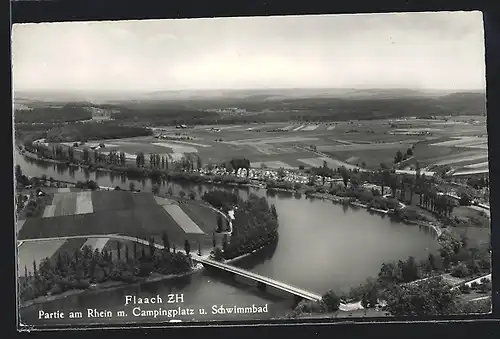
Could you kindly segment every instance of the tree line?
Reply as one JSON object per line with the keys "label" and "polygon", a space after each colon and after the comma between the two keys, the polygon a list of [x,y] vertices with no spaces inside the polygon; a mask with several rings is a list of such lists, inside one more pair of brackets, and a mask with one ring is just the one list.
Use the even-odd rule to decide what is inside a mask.
{"label": "tree line", "polygon": [[[338,311],[340,302],[360,301],[364,309],[376,308],[384,300],[386,305],[382,309],[394,316],[429,316],[459,314],[467,313],[474,309],[483,312],[488,312],[491,305],[487,303],[482,303],[475,306],[467,304],[459,297],[461,293],[469,293],[462,283],[459,289],[451,289],[450,285],[442,278],[441,274],[448,273],[459,278],[470,278],[491,272],[490,255],[488,250],[471,247],[466,237],[457,238],[450,232],[444,232],[440,239],[440,246],[439,255],[429,254],[427,259],[419,261],[410,256],[406,261],[389,262],[383,263],[377,276],[368,278],[365,283],[352,288],[348,293],[340,296],[332,290],[326,292],[320,302],[300,302],[289,316],[296,317],[304,313],[325,313]],[[481,294],[491,291],[491,282],[485,281],[481,287],[476,287]]]}
{"label": "tree line", "polygon": [[103,121],[105,122],[91,122],[73,123],[55,127],[48,130],[45,137],[46,141],[55,143],[62,142],[83,141],[109,139],[114,139],[127,138],[141,136],[149,136],[153,134],[151,129],[145,127],[129,126],[110,121],[110,122]]}
{"label": "tree line", "polygon": [[58,122],[56,123],[65,122],[73,122],[92,119],[92,112],[84,106],[69,103],[64,105],[61,107],[38,107],[27,110],[22,110],[16,109],[14,119],[16,123],[43,123]]}
{"label": "tree line", "polygon": [[234,219],[232,223],[233,230],[230,237],[223,237],[222,248],[214,246],[213,255],[216,258],[231,259],[257,250],[278,240],[278,216],[275,206],[269,203],[266,198],[250,194],[247,200],[242,199],[234,193],[221,190],[215,190],[210,192],[206,192],[203,199],[216,208],[228,210],[234,208]]}
{"label": "tree line", "polygon": [[[480,249],[470,246],[466,237],[459,239],[452,233],[444,231],[439,240],[440,244],[439,255],[429,254],[427,259],[417,262],[412,256],[405,261],[383,263],[377,277],[367,279],[366,283],[352,289],[345,298],[361,300],[362,304],[365,308],[375,307],[380,299],[388,300],[388,311],[395,315],[401,315],[402,311],[408,315],[413,312],[422,315],[450,314],[448,313],[434,313],[445,311],[437,309],[426,309],[418,303],[419,298],[430,297],[427,290],[417,283],[411,283],[420,279],[428,278],[430,287],[435,287],[443,292],[451,289],[445,282],[439,282],[435,277],[448,272],[453,276],[462,278],[478,276],[489,272],[491,268],[489,252],[485,249]],[[415,303],[403,311],[398,304],[399,298],[407,298],[411,294],[415,294]],[[442,295],[436,295],[428,300],[436,305],[452,301],[441,299]],[[463,265],[467,271],[461,269]],[[452,307],[448,312],[454,311]],[[447,291],[446,295],[451,296]]]}
{"label": "tree line", "polygon": [[[52,159],[69,163],[90,166],[101,166],[108,167],[113,170],[123,171],[133,175],[143,176],[147,174],[156,178],[170,171],[192,171],[202,168],[203,164],[201,158],[196,153],[186,153],[179,161],[172,161],[168,155],[161,155],[153,153],[149,155],[149,166],[146,166],[146,155],[142,152],[137,152],[135,159],[135,167],[127,165],[126,153],[115,150],[110,150],[107,155],[97,149],[82,148],[80,157],[75,156],[75,148],[79,146],[79,143],[74,143],[73,146],[66,147],[59,145],[48,146],[40,143],[26,142],[24,146],[26,150],[34,153],[43,158]],[[104,148],[105,144],[100,144],[100,148]]]}
{"label": "tree line", "polygon": [[[158,250],[154,245],[154,239],[150,239],[149,246],[138,245],[135,241],[132,246],[116,241],[114,251],[106,246],[100,251],[89,246],[78,247],[72,250],[64,251],[59,251],[51,258],[42,259],[38,265],[34,261],[32,272],[24,268],[25,276],[19,279],[20,285],[20,297],[22,301],[31,300],[42,296],[59,294],[70,290],[87,289],[93,284],[103,283],[108,281],[135,282],[141,277],[147,277],[154,273],[167,275],[172,274],[182,274],[190,271],[192,267],[189,256],[168,245],[162,250]],[[168,237],[163,234],[163,241],[168,244]],[[185,247],[186,253],[191,249]]]}

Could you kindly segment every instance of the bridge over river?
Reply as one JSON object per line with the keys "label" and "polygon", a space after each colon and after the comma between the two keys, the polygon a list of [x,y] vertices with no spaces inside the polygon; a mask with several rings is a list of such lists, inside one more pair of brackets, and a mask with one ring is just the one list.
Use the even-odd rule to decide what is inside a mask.
{"label": "bridge over river", "polygon": [[[291,294],[300,299],[304,299],[314,301],[318,301],[322,299],[322,296],[304,289],[293,286],[243,269],[221,262],[210,259],[208,256],[200,256],[194,253],[189,254],[193,260],[200,263],[206,267],[211,267],[237,275],[251,280],[257,282],[259,288],[265,288],[267,285],[277,289]],[[125,241],[130,241],[150,246],[150,243],[146,240],[129,236],[114,234],[110,234],[108,235],[87,235],[67,236],[48,238],[39,238],[18,240],[18,248],[24,243],[33,242],[48,241],[83,238],[106,238]],[[154,246],[158,249],[163,250],[164,246],[155,243]]]}

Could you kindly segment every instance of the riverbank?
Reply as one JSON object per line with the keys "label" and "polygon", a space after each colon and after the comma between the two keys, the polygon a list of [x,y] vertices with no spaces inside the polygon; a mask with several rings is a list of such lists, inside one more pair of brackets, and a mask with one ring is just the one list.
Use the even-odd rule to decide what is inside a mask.
{"label": "riverbank", "polygon": [[47,296],[42,296],[35,299],[22,302],[20,302],[19,307],[20,309],[29,307],[35,305],[46,303],[78,295],[95,294],[117,290],[124,288],[140,286],[145,284],[176,279],[189,276],[202,271],[204,268],[202,264],[196,264],[191,271],[181,274],[162,275],[156,273],[148,277],[142,278],[138,278],[138,281],[131,283],[116,281],[108,281],[103,283],[91,285],[88,289],[82,290],[72,290],[64,292],[60,294]]}
{"label": "riverbank", "polygon": [[[206,268],[200,263],[196,263],[191,271],[181,274],[162,275],[154,272],[151,276],[143,278],[138,278],[137,282],[130,283],[118,281],[107,281],[103,283],[91,285],[88,289],[82,290],[71,290],[55,295],[49,295],[36,298],[36,299],[20,302],[19,307],[21,309],[33,306],[80,295],[87,295],[113,291],[125,288],[141,286],[146,284],[182,278],[198,273],[204,270]],[[232,259],[221,261],[226,264],[234,264],[252,255],[254,255],[266,249],[270,245],[265,245],[249,253],[247,253]]]}
{"label": "riverbank", "polygon": [[246,253],[237,257],[223,261],[223,263],[228,264],[233,264],[238,262],[253,255],[257,254],[272,245],[273,244],[269,244],[265,245],[260,247],[261,248],[256,249],[249,253]]}
{"label": "riverbank", "polygon": [[[68,165],[68,162],[64,161],[47,158],[40,157],[40,156],[25,149],[24,150],[20,150],[20,154],[27,157],[28,158],[37,161],[42,161],[51,163],[64,165]],[[74,164],[74,166],[78,166],[79,165]]]}
{"label": "riverbank", "polygon": [[[213,180],[209,177],[200,174],[196,175],[197,180],[193,181],[193,183],[204,184],[209,184],[227,187],[243,188],[243,189],[252,187],[262,189],[267,192],[274,193],[300,194],[304,194],[308,197],[329,200],[335,203],[343,204],[347,204],[354,207],[362,208],[370,212],[374,212],[378,214],[385,215],[394,214],[394,211],[389,209],[385,210],[372,207],[362,203],[358,200],[351,197],[342,197],[326,193],[317,193],[319,192],[308,193],[309,188],[292,189],[280,188],[268,188],[263,184],[254,179],[248,179],[254,181],[249,183],[223,182]],[[428,227],[434,231],[438,238],[442,233],[440,227],[432,224],[428,224],[416,221],[408,220],[403,220],[401,221],[407,224]],[[123,174],[122,172],[102,167],[92,168],[93,171],[106,172],[110,173]],[[181,172],[183,173],[173,173],[172,177],[173,181],[182,181],[182,178],[178,178],[175,176],[182,174],[188,176],[193,174]],[[36,154],[31,154],[35,159],[45,161],[51,161],[64,164],[68,164],[62,162],[50,159],[40,159]],[[229,221],[229,217],[222,212],[217,210],[220,213]],[[91,166],[77,165],[83,168],[88,168]],[[200,182],[196,182],[201,179],[203,180]],[[68,184],[71,182],[63,182]]]}
{"label": "riverbank", "polygon": [[[355,200],[352,202],[351,198],[345,197],[341,197],[323,193],[313,193],[308,195],[312,197],[331,201],[335,203],[344,204],[348,204],[349,206],[353,206],[365,209],[370,212],[370,211],[385,215],[393,214],[391,210],[385,210],[373,208],[361,203]],[[401,222],[410,225],[415,225],[420,226],[427,227],[433,230],[438,238],[442,235],[442,229],[438,226],[431,223],[424,223],[419,221],[407,220],[401,220]]]}
{"label": "riverbank", "polygon": [[[243,254],[235,258],[228,260],[228,263],[232,264],[236,264],[241,260],[252,255],[253,254],[255,254],[260,251],[255,250],[250,253]],[[365,215],[366,214],[362,211],[356,213],[362,213],[364,215],[364,223],[366,224],[370,224],[370,218],[375,219],[377,219],[372,222],[376,223],[379,219],[381,220],[385,218],[374,218],[374,215],[370,216]],[[349,202],[352,198],[345,197],[331,196],[330,194],[330,200],[337,200],[337,202],[342,203],[345,201]],[[306,206],[310,205],[304,200],[305,197],[298,199],[301,201],[293,202],[297,199],[297,195],[294,200],[293,197],[294,196],[290,196],[291,199],[285,199],[288,200],[293,200],[289,203],[296,204],[305,204]],[[322,203],[318,201],[319,206],[320,205],[324,205],[326,209],[332,209],[331,203]],[[106,179],[106,177],[105,176],[101,182],[107,186],[111,186]],[[354,202],[353,206],[358,207],[354,209],[364,208],[368,208],[367,207],[366,205],[362,206],[356,206],[356,202]],[[299,192],[291,190],[286,191],[284,189],[283,191],[291,193],[301,193]],[[261,195],[266,192],[266,191],[265,187],[264,190],[259,192],[258,194]],[[319,197],[321,193],[313,193],[314,196]],[[277,195],[283,197],[287,197],[290,195],[284,194],[282,195]],[[125,183],[124,183],[120,186],[125,187],[129,184]],[[144,186],[146,187],[142,190],[149,190],[148,186]],[[337,207],[335,207],[336,210],[340,210],[340,214],[341,213],[343,212]],[[175,190],[179,189],[179,187],[174,187],[174,191]],[[312,189],[308,187],[305,189],[309,189],[309,191],[312,191]],[[81,175],[77,177],[81,180],[80,177],[84,177],[80,174]],[[284,199],[278,199],[277,204],[278,202]],[[259,249],[261,250],[265,248],[266,247]],[[301,286],[300,281],[298,284]],[[237,184],[233,185],[237,187]],[[165,191],[166,187],[163,191],[164,193]],[[211,188],[205,188],[209,190]],[[417,228],[413,228],[417,230],[419,229]],[[346,213],[349,214],[354,214],[352,213]],[[386,222],[388,222],[386,217]],[[175,184],[172,186],[176,186]],[[226,186],[230,186],[232,185],[228,185]],[[290,207],[290,205],[286,206]],[[185,191],[185,188],[181,188],[184,189]],[[424,248],[425,246],[421,247]]]}
{"label": "riverbank", "polygon": [[438,226],[431,223],[425,223],[417,221],[407,220],[406,221],[402,221],[407,224],[420,226],[425,227],[427,227],[433,230],[438,238],[442,235],[443,231],[441,227]]}

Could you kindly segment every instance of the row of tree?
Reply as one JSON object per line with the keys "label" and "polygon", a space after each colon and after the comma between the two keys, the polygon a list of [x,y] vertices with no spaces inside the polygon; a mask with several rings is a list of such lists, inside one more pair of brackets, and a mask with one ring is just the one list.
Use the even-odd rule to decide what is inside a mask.
{"label": "row of tree", "polygon": [[[243,200],[233,193],[216,190],[205,197],[206,201],[210,203],[213,202],[215,208],[223,208],[227,206],[236,207],[234,214],[234,219],[232,222],[232,232],[230,237],[223,241],[222,256],[226,259],[231,259],[257,250],[278,240],[278,217],[275,206],[269,204],[266,198],[250,194],[247,200]],[[220,250],[214,249],[214,256],[220,255]]]}
{"label": "row of tree", "polygon": [[406,152],[404,153],[401,152],[401,150],[398,150],[394,159],[394,163],[397,164],[398,164],[407,159],[413,156],[413,150],[412,148],[408,148]]}
{"label": "row of tree", "polygon": [[107,139],[117,139],[141,136],[148,136],[153,134],[152,130],[146,127],[134,126],[129,126],[117,123],[113,121],[105,121],[101,122],[82,122],[72,123],[56,126],[46,131],[46,142],[55,143],[78,141],[98,140]]}
{"label": "row of tree", "polygon": [[49,294],[53,295],[74,289],[85,289],[94,283],[101,283],[109,281],[136,282],[138,277],[147,277],[153,272],[164,274],[179,274],[188,272],[193,268],[189,256],[191,248],[187,239],[184,245],[185,254],[176,250],[174,245],[172,249],[166,234],[162,235],[164,250],[158,250],[154,245],[154,238],[150,238],[148,247],[136,243],[130,244],[117,241],[114,249],[106,246],[102,251],[87,246],[79,247],[66,251],[58,251],[55,256],[41,260],[39,264],[33,262],[32,272],[28,271],[27,267],[24,268],[25,274],[20,280],[20,296],[23,301],[29,300]]}
{"label": "row of tree", "polygon": [[[414,293],[417,299],[428,293],[421,283],[415,283],[421,278],[423,283],[429,279],[429,285],[443,290],[442,292],[450,290],[450,285],[435,281],[432,277],[448,272],[455,276],[464,277],[472,277],[489,272],[491,268],[490,261],[490,256],[487,250],[482,250],[469,246],[467,238],[463,236],[461,239],[457,239],[451,232],[444,232],[440,238],[440,245],[439,256],[430,253],[427,259],[417,262],[412,256],[405,261],[383,263],[377,277],[367,279],[366,283],[352,289],[344,299],[355,299],[360,300],[365,308],[375,307],[380,299],[388,300],[389,310],[395,315],[401,315],[401,312],[413,312],[421,314],[427,312],[431,315],[438,311],[431,309],[426,311],[424,306],[416,303],[404,310],[397,305],[397,299],[391,298],[398,294],[402,294]],[[437,304],[447,301],[440,300],[441,295],[433,295],[432,302]],[[403,293],[406,287],[407,291]]]}
{"label": "row of tree", "polygon": [[[464,302],[459,295],[467,288],[451,289],[449,284],[442,279],[441,274],[448,272],[455,276],[470,277],[484,274],[491,269],[489,252],[468,246],[467,238],[457,239],[450,233],[445,232],[440,240],[441,246],[439,257],[429,253],[428,259],[418,262],[411,256],[405,261],[383,263],[377,277],[367,279],[365,283],[351,289],[348,294],[342,297],[337,296],[334,291],[327,291],[320,303],[303,302],[299,303],[290,316],[295,316],[308,312],[316,312],[321,313],[338,311],[341,301],[359,300],[365,309],[377,307],[382,299],[385,303],[384,310],[395,316],[431,316],[469,313],[473,311],[478,312],[490,312],[491,302],[471,305]],[[484,281],[482,287],[476,287],[483,292],[491,291],[491,282]],[[457,274],[457,272],[463,273],[464,268],[467,274]]]}
{"label": "row of tree", "polygon": [[[181,172],[192,172],[196,169],[202,168],[203,164],[199,155],[192,153],[185,154],[179,161],[172,161],[170,156],[166,155],[152,154],[149,155],[149,165],[146,169],[146,158],[144,152],[137,152],[135,160],[135,167],[127,166],[126,153],[115,150],[110,150],[107,155],[95,148],[83,148],[79,157],[76,156],[75,147],[79,147],[79,143],[75,143],[73,146],[65,147],[59,145],[55,145],[50,147],[41,143],[35,143],[27,141],[24,147],[28,151],[35,153],[40,157],[62,161],[72,164],[77,164],[91,166],[105,166],[118,171],[124,172],[133,176],[143,176],[160,177],[169,172],[169,170]],[[105,145],[101,143],[99,146],[104,149]]]}
{"label": "row of tree", "polygon": [[[419,197],[419,205],[424,208],[429,210],[442,217],[450,217],[453,211],[459,204],[455,199],[445,194],[439,192],[436,185],[437,179],[434,177],[428,177],[421,173],[417,163],[417,168],[416,175],[398,174],[391,170],[383,166],[377,171],[370,172],[366,171],[349,170],[344,167],[340,167],[335,170],[328,168],[326,162],[322,165],[324,166],[310,169],[310,179],[308,185],[317,187],[315,176],[322,176],[323,185],[327,176],[331,178],[337,175],[341,176],[344,186],[357,190],[362,183],[367,182],[374,184],[379,185],[381,191],[371,190],[372,196],[382,195],[386,193],[386,187],[390,188],[392,198],[412,205],[415,192]],[[283,182],[268,181],[268,188],[276,187],[294,189],[300,189],[302,185]],[[329,193],[341,195],[347,190],[340,190],[331,180]],[[370,203],[380,204],[371,197],[364,197],[364,203]],[[462,199],[464,205],[470,202],[471,197],[467,196]]]}

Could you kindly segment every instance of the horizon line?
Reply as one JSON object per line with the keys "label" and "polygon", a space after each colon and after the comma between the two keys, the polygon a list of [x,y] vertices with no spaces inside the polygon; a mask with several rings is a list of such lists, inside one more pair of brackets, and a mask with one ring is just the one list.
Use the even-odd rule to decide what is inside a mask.
{"label": "horizon line", "polygon": [[465,88],[461,89],[453,88],[422,88],[400,87],[265,87],[267,88],[250,87],[248,88],[202,88],[190,89],[186,88],[182,89],[151,89],[147,90],[131,89],[71,89],[63,88],[59,89],[35,88],[29,88],[18,89],[12,88],[13,92],[30,92],[28,91],[39,92],[98,92],[105,93],[114,92],[141,93],[143,94],[159,92],[178,92],[201,91],[239,91],[270,90],[384,90],[388,91],[395,90],[407,90],[421,92],[430,91],[453,92],[485,92],[487,88]]}

